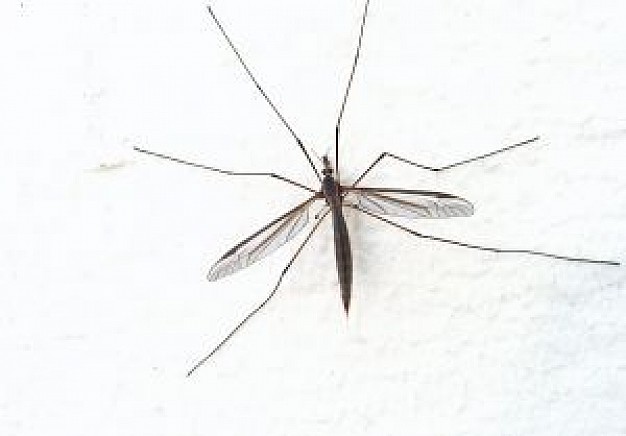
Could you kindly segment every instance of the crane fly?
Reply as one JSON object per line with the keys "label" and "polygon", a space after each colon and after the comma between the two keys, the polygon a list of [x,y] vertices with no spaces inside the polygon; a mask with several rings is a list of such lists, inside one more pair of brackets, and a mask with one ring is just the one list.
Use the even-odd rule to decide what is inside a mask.
{"label": "crane fly", "polygon": [[[525,254],[573,262],[619,266],[619,262],[566,256],[525,249],[506,249],[472,244],[421,233],[397,223],[386,217],[398,217],[415,219],[428,218],[470,217],[474,212],[474,207],[468,200],[448,193],[422,190],[364,187],[358,186],[369,173],[386,158],[395,160],[420,169],[439,173],[506,152],[539,141],[536,137],[483,154],[444,166],[436,167],[427,166],[388,152],[382,152],[351,184],[343,184],[339,172],[339,151],[341,124],[360,56],[366,20],[370,1],[365,0],[356,50],[335,126],[334,166],[327,154],[320,159],[321,169],[318,169],[302,141],[259,83],[239,52],[211,7],[207,6],[209,14],[241,66],[274,113],[293,138],[321,185],[321,189],[314,189],[302,183],[272,172],[239,172],[207,166],[137,147],[136,151],[178,163],[227,175],[267,177],[273,178],[308,192],[310,196],[292,209],[273,220],[229,250],[213,265],[206,277],[211,281],[221,279],[257,262],[293,239],[313,221],[312,227],[282,271],[274,287],[267,297],[233,328],[231,332],[204,357],[193,366],[187,375],[191,374],[208,360],[253,316],[267,304],[277,291],[284,277],[327,215],[331,216],[334,235],[335,258],[342,304],[346,315],[349,311],[352,292],[353,262],[348,229],[343,214],[343,208],[354,209],[370,217],[420,238],[463,247],[491,252]],[[311,206],[322,203],[323,209],[311,219]]]}

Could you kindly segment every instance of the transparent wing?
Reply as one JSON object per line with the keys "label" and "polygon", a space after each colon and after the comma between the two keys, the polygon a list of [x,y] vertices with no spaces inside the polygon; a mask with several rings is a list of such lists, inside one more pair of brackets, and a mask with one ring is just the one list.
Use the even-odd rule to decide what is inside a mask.
{"label": "transparent wing", "polygon": [[467,200],[450,194],[439,192],[416,190],[408,190],[388,188],[370,188],[342,187],[346,193],[343,200],[345,204],[354,206],[375,214],[412,218],[442,218],[471,216],[473,212],[473,205]]}
{"label": "transparent wing", "polygon": [[276,219],[226,252],[212,267],[207,276],[210,281],[214,281],[236,272],[252,264],[265,257],[295,237],[306,225],[309,221],[309,209],[315,197],[313,197]]}

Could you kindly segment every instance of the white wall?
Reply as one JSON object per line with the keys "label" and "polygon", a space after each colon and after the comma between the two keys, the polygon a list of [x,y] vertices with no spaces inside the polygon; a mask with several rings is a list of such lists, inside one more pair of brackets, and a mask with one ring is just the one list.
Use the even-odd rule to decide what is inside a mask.
{"label": "white wall", "polygon": [[[342,435],[626,435],[626,304],[624,267],[584,265],[519,255],[496,255],[423,241],[353,213],[348,214],[355,261],[354,300],[348,321],[341,310],[328,222],[289,272],[277,297],[192,379],[184,373],[269,292],[295,244],[243,272],[213,284],[203,279],[212,262],[243,237],[306,197],[301,191],[271,180],[229,178],[132,153],[133,145],[228,169],[276,171],[315,186],[313,175],[286,132],[250,84],[200,2],[137,1],[23,2],[6,2],[0,15],[3,51],[0,191],[3,198],[0,286],[0,432],[4,435]],[[384,149],[430,165],[447,164],[540,134],[542,140],[531,147],[435,176],[390,161],[369,177],[369,185],[443,190],[471,199],[477,208],[474,218],[407,223],[419,231],[479,244],[528,249],[625,262],[626,55],[623,2],[372,1],[361,61],[344,121],[341,174],[351,180]],[[357,35],[362,1],[301,2],[217,0],[212,4],[254,71],[306,144],[321,154],[332,143],[334,123]]]}

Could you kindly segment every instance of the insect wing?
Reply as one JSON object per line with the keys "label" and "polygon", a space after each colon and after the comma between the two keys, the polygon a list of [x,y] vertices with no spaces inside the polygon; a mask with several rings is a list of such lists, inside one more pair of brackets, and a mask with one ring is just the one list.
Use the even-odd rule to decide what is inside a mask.
{"label": "insect wing", "polygon": [[443,218],[472,216],[474,209],[470,202],[462,198],[446,193],[430,191],[394,189],[390,188],[358,188],[343,188],[347,192],[344,198],[345,203],[375,214],[411,218]]}
{"label": "insect wing", "polygon": [[309,222],[309,209],[313,199],[310,199],[278,218],[225,253],[212,267],[207,276],[208,280],[214,281],[234,273],[252,264],[265,257],[295,237]]}

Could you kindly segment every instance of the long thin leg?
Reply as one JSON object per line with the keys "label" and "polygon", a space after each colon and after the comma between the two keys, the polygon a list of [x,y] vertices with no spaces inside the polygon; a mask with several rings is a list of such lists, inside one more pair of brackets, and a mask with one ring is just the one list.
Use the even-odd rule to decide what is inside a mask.
{"label": "long thin leg", "polygon": [[277,179],[313,193],[318,192],[313,189],[306,186],[300,183],[274,173],[260,172],[238,172],[216,168],[180,159],[144,149],[137,147],[132,147],[135,151],[143,153],[178,163],[219,173],[227,175],[256,176],[265,176]]}
{"label": "long thin leg", "polygon": [[353,208],[380,221],[384,222],[420,238],[426,239],[430,240],[468,248],[497,253],[503,253],[526,254],[540,256],[560,260],[575,262],[606,265],[619,266],[619,262],[614,261],[587,259],[589,258],[579,258],[552,254],[538,251],[521,249],[507,249],[488,247],[471,244],[438,237],[424,234],[418,232],[389,220],[383,217],[354,206],[347,206]]}
{"label": "long thin leg", "polygon": [[439,172],[464,165],[473,162],[489,157],[523,146],[527,145],[539,140],[539,135],[530,139],[508,146],[487,153],[447,165],[440,167],[432,167],[416,163],[402,157],[393,154],[389,152],[382,152],[374,161],[355,181],[352,186],[356,186],[375,166],[381,162],[384,157],[389,157],[416,167],[422,169],[435,172]]}
{"label": "long thin leg", "polygon": [[285,275],[293,264],[305,246],[309,241],[321,223],[324,218],[328,215],[329,211],[327,211],[315,224],[310,232],[282,271],[276,284],[271,293],[236,326],[210,353],[196,363],[187,374],[187,377],[191,376],[195,370],[196,370],[205,363],[227,342],[231,339],[234,335],[247,321],[264,307],[276,293]]}
{"label": "long thin leg", "polygon": [[339,164],[339,147],[340,127],[343,115],[355,73],[357,64],[359,59],[367,14],[370,0],[366,0],[362,17],[359,36],[356,50],[348,82],[346,87],[341,106],[336,125],[335,134],[335,166],[336,178],[338,182],[340,181]]}
{"label": "long thin leg", "polygon": [[243,59],[238,50],[233,43],[210,6],[207,6],[208,11],[214,21],[230,47],[236,56],[239,62],[242,66],[253,83],[277,116],[290,133],[295,140],[298,146],[305,156],[309,164],[313,170],[317,178],[321,183],[321,177],[304,145],[293,129],[280,112],[259,83]]}

